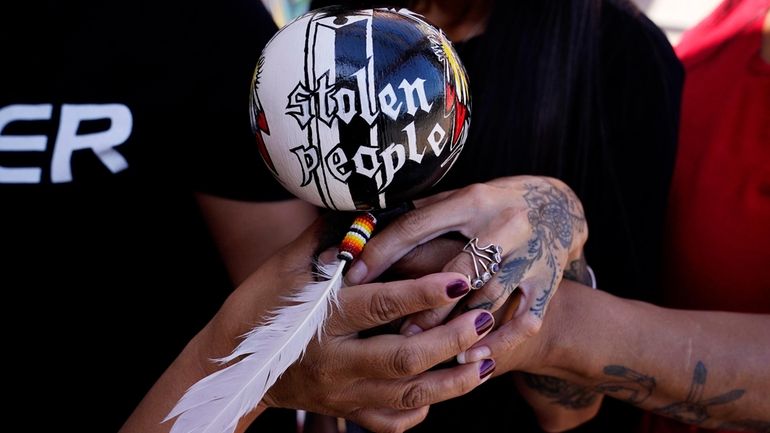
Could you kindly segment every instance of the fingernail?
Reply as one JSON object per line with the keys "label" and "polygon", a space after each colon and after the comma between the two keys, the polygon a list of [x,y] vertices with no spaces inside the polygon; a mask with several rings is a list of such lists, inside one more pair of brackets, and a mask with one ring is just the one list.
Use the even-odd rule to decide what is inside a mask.
{"label": "fingernail", "polygon": [[415,324],[410,324],[402,331],[402,335],[409,337],[420,333],[424,330],[419,326]]}
{"label": "fingernail", "polygon": [[475,320],[475,325],[476,331],[479,336],[483,334],[492,327],[494,323],[494,319],[491,313],[487,312],[488,311],[484,311],[480,314],[479,314]]}
{"label": "fingernail", "polygon": [[495,361],[492,359],[484,359],[480,365],[479,374],[480,379],[485,379],[493,373],[495,369]]}
{"label": "fingernail", "polygon": [[488,346],[481,346],[474,348],[470,349],[457,355],[456,359],[459,364],[464,364],[476,362],[485,358],[488,358],[492,355],[491,350]]}
{"label": "fingernail", "polygon": [[446,289],[447,293],[450,298],[457,298],[462,296],[469,292],[470,289],[467,282],[461,279],[459,279],[454,281],[447,285]]}
{"label": "fingernail", "polygon": [[346,281],[350,285],[356,285],[361,283],[365,278],[367,274],[367,269],[366,265],[362,260],[358,260],[350,268],[345,276]]}

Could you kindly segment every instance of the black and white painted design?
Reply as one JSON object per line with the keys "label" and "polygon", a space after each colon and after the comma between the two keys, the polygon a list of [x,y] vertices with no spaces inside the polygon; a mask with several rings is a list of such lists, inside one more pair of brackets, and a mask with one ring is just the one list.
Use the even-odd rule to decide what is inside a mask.
{"label": "black and white painted design", "polygon": [[468,80],[455,52],[443,33],[409,11],[388,9],[358,10],[327,8],[310,12],[284,27],[267,45],[259,62],[252,86],[252,124],[263,159],[279,181],[296,196],[317,205],[338,210],[375,209],[396,205],[438,182],[458,157],[466,137],[470,119],[470,100]]}

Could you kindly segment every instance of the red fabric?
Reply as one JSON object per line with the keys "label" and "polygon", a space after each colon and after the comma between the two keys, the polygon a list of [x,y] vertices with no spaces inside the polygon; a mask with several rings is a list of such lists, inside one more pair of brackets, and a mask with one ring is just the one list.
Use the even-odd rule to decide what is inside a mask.
{"label": "red fabric", "polygon": [[[678,308],[770,313],[770,66],[760,58],[762,24],[770,6],[770,0],[724,1],[707,19],[686,34],[676,50],[686,69],[678,154],[671,191],[668,217],[666,295],[668,305]],[[657,416],[648,416],[643,431],[658,433],[709,431]]]}
{"label": "red fabric", "polygon": [[679,146],[669,205],[667,260],[668,267],[666,294],[670,306],[685,308],[770,313],[770,66],[760,58],[762,23],[770,5],[770,0],[726,1],[698,26],[686,34],[676,51],[686,68]]}

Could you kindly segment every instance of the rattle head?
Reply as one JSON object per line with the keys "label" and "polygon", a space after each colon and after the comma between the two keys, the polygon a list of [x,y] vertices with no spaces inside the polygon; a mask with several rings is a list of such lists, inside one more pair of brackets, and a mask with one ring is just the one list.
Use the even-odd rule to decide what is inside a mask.
{"label": "rattle head", "polygon": [[407,10],[377,9],[361,10],[333,7],[312,11],[298,18],[280,30],[265,47],[258,62],[251,88],[251,119],[261,156],[269,169],[282,185],[299,198],[319,206],[340,210],[361,210],[380,209],[399,204],[437,183],[453,165],[462,150],[470,120],[470,99],[468,79],[459,58],[443,32]]}

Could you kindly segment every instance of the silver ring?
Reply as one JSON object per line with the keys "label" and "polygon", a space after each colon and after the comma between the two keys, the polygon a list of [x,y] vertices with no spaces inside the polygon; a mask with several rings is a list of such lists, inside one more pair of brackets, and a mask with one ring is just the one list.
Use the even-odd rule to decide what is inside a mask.
{"label": "silver ring", "polygon": [[471,281],[471,287],[475,290],[480,289],[485,283],[491,279],[493,275],[499,271],[503,252],[502,248],[498,245],[492,244],[482,247],[478,247],[478,238],[474,237],[464,246],[463,251],[469,254],[472,258],[475,274],[475,278],[468,276]]}

